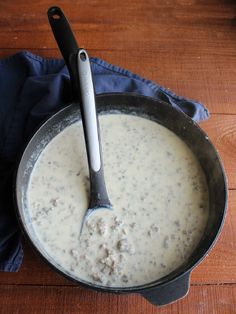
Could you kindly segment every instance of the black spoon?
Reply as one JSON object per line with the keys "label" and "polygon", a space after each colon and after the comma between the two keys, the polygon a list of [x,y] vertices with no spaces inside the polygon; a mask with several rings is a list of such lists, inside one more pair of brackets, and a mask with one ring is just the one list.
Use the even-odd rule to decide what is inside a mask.
{"label": "black spoon", "polygon": [[85,49],[80,49],[77,44],[76,40],[72,31],[69,23],[61,9],[58,7],[51,7],[48,11],[48,17],[53,33],[67,66],[69,70],[71,82],[74,103],[79,104],[81,109],[83,127],[85,139],[88,162],[90,178],[90,196],[89,207],[86,212],[82,223],[80,233],[88,216],[96,210],[105,208],[112,209],[112,206],[108,196],[105,183],[102,156],[100,132],[96,108],[95,97],[90,64],[89,57]]}

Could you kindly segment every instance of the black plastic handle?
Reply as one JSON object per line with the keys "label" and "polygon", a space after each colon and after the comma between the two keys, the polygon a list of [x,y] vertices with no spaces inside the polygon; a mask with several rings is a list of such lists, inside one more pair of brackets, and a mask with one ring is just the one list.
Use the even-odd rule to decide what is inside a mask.
{"label": "black plastic handle", "polygon": [[166,285],[159,287],[153,288],[148,291],[145,291],[141,293],[141,295],[154,305],[161,306],[166,305],[173,302],[186,296],[189,290],[190,284],[190,272],[186,273],[182,276],[183,277],[178,278],[172,282],[166,284]]}
{"label": "black plastic handle", "polygon": [[53,7],[49,8],[48,13],[47,11],[49,22],[50,24],[55,38],[58,45],[65,61],[68,67],[70,66],[70,58],[71,54],[75,54],[78,50],[78,45],[70,26],[70,25],[62,10],[58,7]]}
{"label": "black plastic handle", "polygon": [[62,55],[68,68],[70,76],[72,90],[73,102],[77,102],[81,100],[79,80],[77,70],[77,55],[79,48],[76,40],[69,23],[62,10],[58,7],[53,7],[49,8],[48,12],[47,12],[50,25],[59,48]]}

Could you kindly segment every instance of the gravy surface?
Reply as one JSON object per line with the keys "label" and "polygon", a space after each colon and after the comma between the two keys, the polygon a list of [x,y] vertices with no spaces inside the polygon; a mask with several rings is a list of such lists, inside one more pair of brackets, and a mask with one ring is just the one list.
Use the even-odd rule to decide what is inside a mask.
{"label": "gravy surface", "polygon": [[114,210],[100,210],[92,214],[85,225],[81,238],[79,234],[82,220],[88,206],[89,186],[87,160],[81,121],[68,127],[55,137],[46,147],[39,157],[33,170],[28,189],[28,203],[33,227],[40,244],[54,262],[75,278],[104,286],[121,287],[131,287],[154,281],[168,274],[180,266],[191,254],[199,242],[207,222],[209,209],[208,190],[204,174],[196,158],[186,144],[171,131],[155,122],[137,116],[121,114],[106,114],[99,117],[102,141],[104,168],[107,188]]}

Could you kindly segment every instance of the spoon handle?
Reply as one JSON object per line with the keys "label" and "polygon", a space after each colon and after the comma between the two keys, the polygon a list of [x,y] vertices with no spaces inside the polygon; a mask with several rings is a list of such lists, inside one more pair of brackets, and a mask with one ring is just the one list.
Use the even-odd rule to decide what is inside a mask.
{"label": "spoon handle", "polygon": [[89,57],[85,49],[79,49],[77,56],[78,78],[80,83],[81,103],[80,105],[81,109],[85,139],[87,153],[89,166],[90,176],[90,184],[91,182],[90,191],[90,201],[89,208],[96,208],[103,207],[110,208],[111,206],[107,193],[105,184],[103,166],[102,159],[101,144],[99,123],[96,108],[95,96]]}
{"label": "spoon handle", "polygon": [[79,49],[77,56],[77,61],[79,80],[80,84],[81,100],[81,106],[83,118],[83,124],[86,140],[87,149],[89,164],[91,168],[94,172],[98,172],[101,167],[101,148],[99,134],[99,129],[96,108],[95,101],[95,97],[90,64],[89,57],[85,49]]}
{"label": "spoon handle", "polygon": [[88,55],[85,49],[81,49],[79,48],[74,35],[71,29],[70,25],[63,12],[59,7],[51,7],[48,11],[48,17],[53,33],[70,73],[73,96],[74,103],[79,104],[81,111],[85,138],[86,148],[88,159],[90,179],[90,209],[95,209],[101,207],[105,207],[110,208],[111,206],[107,193],[104,176],[101,149],[99,124],[97,116],[94,90],[91,69]]}
{"label": "spoon handle", "polygon": [[90,65],[88,54],[85,49],[79,49],[78,45],[69,23],[62,10],[58,7],[51,7],[48,11],[48,18],[55,38],[65,61],[69,70],[73,89],[73,94],[74,102],[80,102],[83,119],[83,125],[85,133],[86,147],[87,149],[89,165],[95,173],[101,169],[101,153],[100,151],[101,147],[99,137],[99,130],[96,111],[95,98]]}

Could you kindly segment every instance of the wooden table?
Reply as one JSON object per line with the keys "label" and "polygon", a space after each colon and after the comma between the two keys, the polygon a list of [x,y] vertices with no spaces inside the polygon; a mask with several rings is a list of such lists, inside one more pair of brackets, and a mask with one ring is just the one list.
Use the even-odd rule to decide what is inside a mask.
{"label": "wooden table", "polygon": [[[24,243],[25,255],[23,265],[18,273],[0,273],[0,313],[31,313],[146,313],[216,313],[225,314],[236,313],[236,155],[236,4],[234,0],[130,0],[123,1],[101,0],[84,1],[58,0],[57,5],[61,6],[69,18],[81,45],[87,48],[91,55],[100,57],[110,62],[129,69],[145,77],[155,81],[181,95],[202,101],[210,109],[211,117],[208,121],[201,123],[201,127],[207,132],[220,152],[227,172],[229,184],[229,204],[227,217],[223,231],[214,249],[204,261],[192,274],[190,291],[187,297],[169,306],[157,308],[138,295],[122,295],[102,294],[78,287],[55,273]],[[46,57],[60,57],[46,17],[47,8],[53,4],[50,0],[31,1],[27,0],[0,1],[0,57],[4,57],[25,49]]]}

